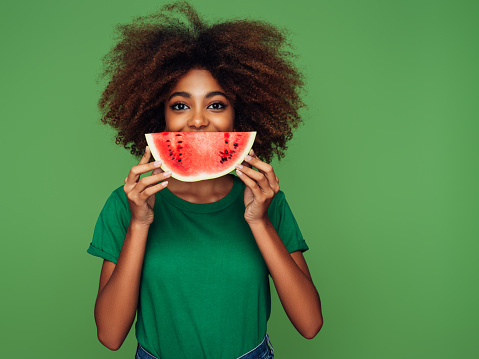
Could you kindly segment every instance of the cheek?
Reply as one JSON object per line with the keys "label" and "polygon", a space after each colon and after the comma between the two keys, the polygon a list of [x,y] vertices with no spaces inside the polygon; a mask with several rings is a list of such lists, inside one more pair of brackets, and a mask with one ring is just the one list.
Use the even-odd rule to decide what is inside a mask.
{"label": "cheek", "polygon": [[222,126],[224,131],[230,132],[233,131],[234,125],[234,111],[229,111],[225,113],[224,114],[224,115],[221,122],[222,122]]}
{"label": "cheek", "polygon": [[171,132],[178,131],[178,126],[181,126],[181,120],[173,111],[166,109],[165,112],[165,131]]}
{"label": "cheek", "polygon": [[233,123],[234,123],[235,117],[235,112],[233,108],[231,106],[228,112],[228,117],[230,122]]}

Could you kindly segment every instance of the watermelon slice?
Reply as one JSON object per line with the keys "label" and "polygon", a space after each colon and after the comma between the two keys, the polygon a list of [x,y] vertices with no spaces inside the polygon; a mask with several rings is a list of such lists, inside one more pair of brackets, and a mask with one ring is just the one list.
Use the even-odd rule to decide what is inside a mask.
{"label": "watermelon slice", "polygon": [[193,182],[220,177],[229,173],[235,169],[235,165],[242,162],[251,149],[257,132],[166,132],[145,134],[148,145],[155,160],[162,162],[161,168],[165,171],[171,171],[173,178],[186,182]]}

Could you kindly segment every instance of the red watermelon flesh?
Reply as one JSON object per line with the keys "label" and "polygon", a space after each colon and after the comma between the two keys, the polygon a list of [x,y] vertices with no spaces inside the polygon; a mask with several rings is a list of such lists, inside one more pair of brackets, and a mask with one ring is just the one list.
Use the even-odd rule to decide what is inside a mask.
{"label": "red watermelon flesh", "polygon": [[235,169],[235,165],[242,162],[251,149],[257,132],[166,132],[145,134],[147,143],[155,160],[162,162],[161,168],[165,171],[172,171],[172,178],[187,182],[198,181],[220,177],[229,173]]}

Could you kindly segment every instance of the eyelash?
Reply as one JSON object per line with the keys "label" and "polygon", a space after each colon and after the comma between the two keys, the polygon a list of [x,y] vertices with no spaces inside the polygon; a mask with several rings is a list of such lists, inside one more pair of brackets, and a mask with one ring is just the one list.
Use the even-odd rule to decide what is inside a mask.
{"label": "eyelash", "polygon": [[179,102],[177,102],[170,106],[171,109],[174,110],[181,111],[182,109],[175,108],[177,107],[175,106],[182,105],[186,106],[186,104]]}
{"label": "eyelash", "polygon": [[[187,106],[187,105],[181,102],[177,102],[170,106],[171,109],[175,111],[181,111],[185,109],[180,109],[176,108],[176,106],[181,105]],[[209,107],[216,104],[219,104],[223,107],[221,108],[217,108],[212,110],[221,110],[226,108],[227,106],[226,104],[220,101],[216,101],[208,106]]]}
{"label": "eyelash", "polygon": [[219,104],[223,107],[215,110],[225,109],[227,106],[226,104],[220,101],[217,101],[213,103],[208,106],[208,107],[216,104]]}

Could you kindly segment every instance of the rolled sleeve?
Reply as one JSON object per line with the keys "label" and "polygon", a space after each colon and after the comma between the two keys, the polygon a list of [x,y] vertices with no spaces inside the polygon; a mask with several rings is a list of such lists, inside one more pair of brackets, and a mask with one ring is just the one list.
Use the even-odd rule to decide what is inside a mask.
{"label": "rolled sleeve", "polygon": [[116,264],[128,229],[130,217],[131,217],[128,204],[122,186],[113,191],[107,200],[99,216],[95,226],[93,237],[87,252],[92,255],[106,259]]}
{"label": "rolled sleeve", "polygon": [[275,196],[270,206],[268,213],[269,217],[279,236],[283,242],[289,253],[296,251],[306,252],[309,248],[304,239],[297,222],[285,197],[285,194],[280,190]]}

